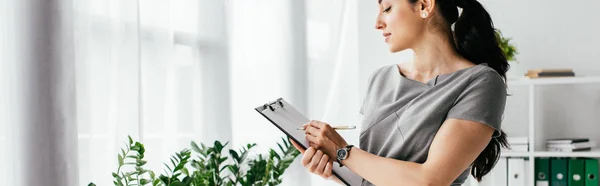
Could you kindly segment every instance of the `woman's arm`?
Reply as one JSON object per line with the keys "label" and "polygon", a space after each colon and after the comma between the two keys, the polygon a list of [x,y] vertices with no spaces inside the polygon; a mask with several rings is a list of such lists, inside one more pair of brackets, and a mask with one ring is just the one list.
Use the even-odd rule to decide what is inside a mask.
{"label": "woman's arm", "polygon": [[[472,121],[453,119],[448,119],[442,124],[431,145],[429,150],[428,159],[422,164],[411,162],[397,160],[390,158],[379,157],[357,148],[353,148],[350,152],[348,159],[341,162],[351,170],[370,182],[376,185],[394,185],[399,182],[409,185],[450,185],[464,170],[468,168],[489,143],[491,139],[494,129],[486,125]],[[346,145],[336,141],[341,141],[333,135],[327,135],[335,132],[327,124],[320,122],[310,122],[309,133],[306,138],[316,147],[332,157],[336,157],[335,152],[339,146]]]}

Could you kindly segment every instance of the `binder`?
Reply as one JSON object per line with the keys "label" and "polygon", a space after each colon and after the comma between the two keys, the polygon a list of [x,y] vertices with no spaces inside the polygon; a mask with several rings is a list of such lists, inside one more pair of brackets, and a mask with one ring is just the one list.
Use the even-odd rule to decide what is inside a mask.
{"label": "binder", "polygon": [[508,186],[522,186],[527,185],[526,182],[527,182],[526,173],[525,160],[522,158],[509,158],[508,161]]}
{"label": "binder", "polygon": [[[301,130],[295,130],[298,128],[311,121],[282,98],[278,98],[276,101],[270,102],[255,108],[255,110],[268,120],[276,127],[304,149],[307,149],[309,146],[308,142],[305,138],[305,132]],[[340,167],[338,163],[334,161],[332,171],[333,175],[337,177],[345,184],[350,186],[361,185],[363,178],[359,176],[346,167]]]}
{"label": "binder", "polygon": [[484,186],[507,186],[507,171],[508,167],[507,162],[507,158],[501,157],[493,168],[488,175],[484,176],[481,181],[477,184],[475,185]]}
{"label": "binder", "polygon": [[538,186],[549,186],[550,163],[550,159],[548,158],[535,158],[535,163],[534,161],[535,167],[535,185]]}
{"label": "binder", "polygon": [[550,162],[550,173],[551,171],[550,184],[552,186],[567,186],[567,175],[568,177],[567,171],[568,163],[567,159],[560,159],[556,158],[558,159],[551,159]]}
{"label": "binder", "polygon": [[599,185],[598,172],[598,159],[586,159],[585,161],[585,165],[584,167],[586,176],[585,177],[585,185],[588,186],[597,186]]}
{"label": "binder", "polygon": [[585,172],[584,166],[586,162],[582,159],[569,159],[568,162],[568,185],[571,186],[585,186],[585,182],[584,184],[585,178],[584,176]]}

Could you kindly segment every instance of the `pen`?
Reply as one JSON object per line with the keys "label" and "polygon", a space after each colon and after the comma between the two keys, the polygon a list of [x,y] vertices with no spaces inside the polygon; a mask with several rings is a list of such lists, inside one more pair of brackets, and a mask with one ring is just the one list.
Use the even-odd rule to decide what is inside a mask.
{"label": "pen", "polygon": [[[335,130],[351,130],[356,129],[356,126],[333,126],[332,128]],[[296,130],[304,130],[304,129],[302,126],[301,128],[297,128]]]}

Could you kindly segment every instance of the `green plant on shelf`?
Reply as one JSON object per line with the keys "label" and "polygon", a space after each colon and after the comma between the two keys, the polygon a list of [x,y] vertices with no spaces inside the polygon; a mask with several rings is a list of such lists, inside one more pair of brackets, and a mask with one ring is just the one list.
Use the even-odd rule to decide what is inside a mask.
{"label": "green plant on shelf", "polygon": [[508,62],[513,61],[518,62],[515,56],[519,53],[518,52],[517,49],[515,45],[511,43],[512,38],[508,38],[503,36],[500,30],[496,29],[495,32],[496,36],[498,40],[499,46],[502,50]]}
{"label": "green plant on shelf", "polygon": [[[229,156],[224,155],[223,151],[229,142],[224,144],[219,141],[215,141],[213,146],[207,146],[204,144],[197,145],[195,142],[191,142],[191,149],[184,149],[174,154],[170,159],[170,165],[164,164],[166,169],[165,174],[157,175],[152,171],[144,168],[147,162],[144,158],[145,149],[143,144],[134,140],[128,135],[128,142],[117,157],[118,165],[116,172],[112,172],[113,182],[114,186],[142,186],[146,185],[159,186],[235,186],[239,185],[244,186],[267,186],[278,185],[282,183],[282,176],[285,171],[300,153],[293,147],[288,139],[282,138],[282,143],[277,143],[279,150],[269,149],[268,157],[260,154],[255,158],[249,158],[249,154],[251,150],[257,144],[248,144],[237,151],[233,149],[229,150]],[[95,186],[94,182],[87,185],[90,186]]]}

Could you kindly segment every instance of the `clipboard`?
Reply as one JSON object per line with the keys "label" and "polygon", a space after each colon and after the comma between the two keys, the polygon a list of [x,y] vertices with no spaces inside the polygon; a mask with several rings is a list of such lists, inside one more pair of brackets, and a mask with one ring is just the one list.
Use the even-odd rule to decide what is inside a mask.
{"label": "clipboard", "polygon": [[[305,132],[296,129],[311,121],[282,98],[278,98],[276,101],[270,102],[255,108],[255,110],[263,116],[295,142],[305,149],[309,147],[308,141],[305,138]],[[362,185],[362,178],[350,170],[346,167],[340,167],[338,162],[333,161],[332,174],[341,180],[345,185],[352,186]]]}

